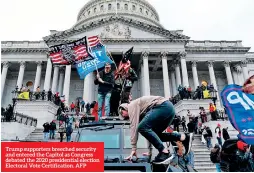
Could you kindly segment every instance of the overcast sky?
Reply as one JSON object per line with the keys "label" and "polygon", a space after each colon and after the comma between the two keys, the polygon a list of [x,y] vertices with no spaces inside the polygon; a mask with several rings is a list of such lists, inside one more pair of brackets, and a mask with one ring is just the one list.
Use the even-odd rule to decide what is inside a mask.
{"label": "overcast sky", "polygon": [[[148,0],[156,9],[159,14],[161,23],[166,29],[173,30],[179,29],[184,30],[184,34],[196,40],[242,40],[244,46],[252,47],[252,52],[254,52],[254,0]],[[49,35],[49,30],[63,30],[68,29],[75,24],[79,10],[85,5],[88,0],[6,0],[1,2],[1,33],[1,40],[42,40],[42,37]]]}

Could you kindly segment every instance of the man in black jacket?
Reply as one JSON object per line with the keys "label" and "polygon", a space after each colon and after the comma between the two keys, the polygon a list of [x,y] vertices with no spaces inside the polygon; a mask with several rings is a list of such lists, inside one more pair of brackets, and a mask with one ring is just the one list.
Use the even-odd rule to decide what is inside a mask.
{"label": "man in black jacket", "polygon": [[110,103],[111,93],[114,86],[114,76],[112,71],[111,70],[111,66],[108,62],[107,64],[106,62],[104,71],[101,71],[97,76],[96,80],[94,81],[95,85],[99,85],[98,88],[98,115],[100,120],[102,116],[102,108],[104,102],[105,104],[105,116],[109,116],[110,112]]}

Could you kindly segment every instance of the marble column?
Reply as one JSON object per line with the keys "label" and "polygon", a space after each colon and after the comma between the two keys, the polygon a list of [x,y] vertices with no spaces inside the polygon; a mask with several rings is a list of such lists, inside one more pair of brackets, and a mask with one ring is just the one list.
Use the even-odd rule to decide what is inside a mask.
{"label": "marble column", "polygon": [[71,65],[66,65],[65,76],[64,83],[63,94],[65,97],[65,105],[68,106],[69,106],[69,93],[70,85],[71,69]]}
{"label": "marble column", "polygon": [[243,85],[244,81],[245,82],[243,78],[242,69],[240,64],[236,64],[238,65],[235,65],[235,69],[237,74],[238,83],[236,84],[240,85]]}
{"label": "marble column", "polygon": [[181,83],[181,79],[180,66],[178,61],[176,61],[174,65],[175,67],[176,82],[176,89],[178,89],[179,85],[183,84]]}
{"label": "marble column", "polygon": [[148,52],[144,52],[142,53],[143,63],[143,71],[144,69],[143,73],[144,77],[143,75],[144,88],[144,92],[143,95],[146,96],[150,96],[150,86],[149,71],[148,58],[149,54]]}
{"label": "marble column", "polygon": [[165,52],[164,51],[161,55],[162,59],[162,67],[163,75],[164,91],[164,97],[168,99],[171,97],[170,88],[169,78],[168,69],[167,57],[167,53]]}
{"label": "marble column", "polygon": [[199,82],[197,70],[197,61],[193,61],[191,62],[192,66],[192,71],[194,84],[194,88],[193,91],[195,91],[199,85]]}
{"label": "marble column", "polygon": [[173,68],[171,72],[171,76],[172,90],[172,95],[173,97],[177,95],[177,91],[176,84],[175,74],[173,70]]}
{"label": "marble column", "polygon": [[233,84],[233,79],[230,67],[230,61],[224,61],[224,65],[226,73],[228,84]]}
{"label": "marble column", "polygon": [[241,62],[241,66],[243,71],[244,81],[246,81],[249,77],[248,67],[247,66],[248,62],[249,61],[245,60]]}
{"label": "marble column", "polygon": [[4,88],[5,87],[5,83],[8,71],[8,70],[10,63],[8,62],[2,62],[3,65],[1,77],[1,100],[2,100]]}
{"label": "marble column", "polygon": [[60,75],[59,76],[58,88],[57,92],[58,91],[61,96],[63,93],[63,89],[64,75],[64,68],[62,67],[59,68]]}
{"label": "marble column", "polygon": [[180,55],[181,60],[180,58],[182,73],[183,87],[189,87],[188,75],[186,61],[186,52],[181,52]]}
{"label": "marble column", "polygon": [[57,90],[57,85],[59,73],[59,66],[55,66],[54,69],[53,79],[52,84],[52,93],[55,94]]}
{"label": "marble column", "polygon": [[47,63],[46,72],[44,84],[44,88],[42,88],[46,91],[48,91],[50,88],[51,77],[52,69],[52,64],[50,58],[48,58]]}
{"label": "marble column", "polygon": [[215,75],[213,65],[214,62],[212,61],[208,61],[209,74],[210,78],[210,84],[213,84],[214,88],[218,91],[217,86],[217,84]]}
{"label": "marble column", "polygon": [[40,86],[41,75],[42,67],[42,61],[38,61],[36,62],[37,66],[36,74],[35,78],[34,87],[33,91],[35,92],[37,87]]}
{"label": "marble column", "polygon": [[87,75],[84,80],[84,87],[83,94],[83,98],[85,102],[85,103],[89,103],[87,102],[92,103],[94,100],[94,78],[93,73],[91,73]]}
{"label": "marble column", "polygon": [[26,63],[22,61],[18,63],[20,63],[19,75],[18,76],[17,85],[20,91],[21,86],[22,87],[24,75]]}

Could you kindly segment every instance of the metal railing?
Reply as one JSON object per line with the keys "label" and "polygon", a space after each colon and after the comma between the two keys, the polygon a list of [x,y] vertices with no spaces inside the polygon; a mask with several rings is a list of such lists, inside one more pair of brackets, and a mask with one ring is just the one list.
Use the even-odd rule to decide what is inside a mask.
{"label": "metal railing", "polygon": [[15,112],[17,113],[14,113],[7,121],[6,115],[1,115],[1,122],[18,122],[18,123],[27,125],[36,127],[37,125],[37,119],[20,113]]}

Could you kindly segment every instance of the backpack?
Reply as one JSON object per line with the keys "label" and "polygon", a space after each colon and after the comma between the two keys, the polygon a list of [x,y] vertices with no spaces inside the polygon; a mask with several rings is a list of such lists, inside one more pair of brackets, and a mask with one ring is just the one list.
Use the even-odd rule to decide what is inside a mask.
{"label": "backpack", "polygon": [[210,156],[210,160],[214,163],[219,163],[219,158],[218,160],[219,155],[219,152],[218,151],[214,152],[211,151]]}

